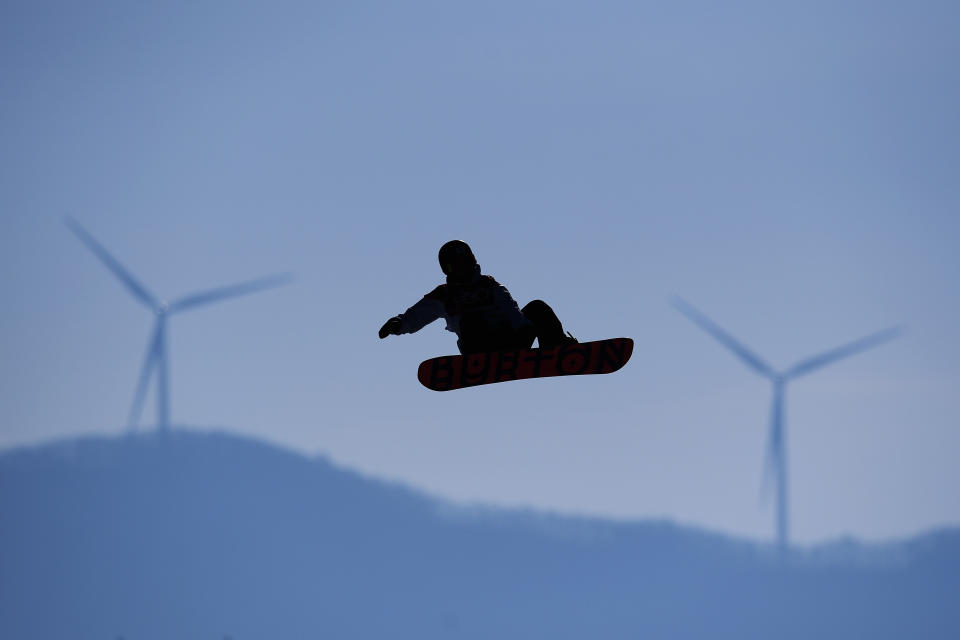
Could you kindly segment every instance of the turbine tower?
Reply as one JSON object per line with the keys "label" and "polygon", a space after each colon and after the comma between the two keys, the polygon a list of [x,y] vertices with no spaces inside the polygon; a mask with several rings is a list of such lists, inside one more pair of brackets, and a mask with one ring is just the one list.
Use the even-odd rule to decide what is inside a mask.
{"label": "turbine tower", "polygon": [[138,380],[128,422],[131,427],[136,427],[151,378],[156,371],[157,383],[157,429],[165,432],[170,427],[169,379],[167,343],[167,320],[171,315],[230,298],[278,286],[289,282],[291,278],[288,274],[280,274],[238,284],[185,295],[171,302],[158,298],[145,287],[77,222],[71,218],[66,218],[66,224],[78,237],[123,284],[135,299],[150,309],[156,317],[152,334]]}
{"label": "turbine tower", "polygon": [[682,314],[730,350],[752,370],[768,379],[772,385],[772,409],[762,487],[766,490],[771,474],[775,477],[776,489],[776,532],[778,549],[782,553],[786,551],[789,539],[788,533],[789,521],[787,460],[784,409],[785,390],[787,382],[845,358],[895,338],[903,331],[898,327],[892,327],[803,360],[784,370],[776,370],[691,305],[680,298],[674,298],[673,304]]}

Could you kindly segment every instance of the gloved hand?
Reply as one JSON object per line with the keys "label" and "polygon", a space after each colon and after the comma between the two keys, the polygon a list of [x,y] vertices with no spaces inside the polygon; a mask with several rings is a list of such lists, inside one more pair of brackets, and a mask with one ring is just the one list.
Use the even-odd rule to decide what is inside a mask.
{"label": "gloved hand", "polygon": [[379,330],[379,338],[382,339],[390,335],[400,335],[401,321],[399,316],[396,316],[389,319]]}

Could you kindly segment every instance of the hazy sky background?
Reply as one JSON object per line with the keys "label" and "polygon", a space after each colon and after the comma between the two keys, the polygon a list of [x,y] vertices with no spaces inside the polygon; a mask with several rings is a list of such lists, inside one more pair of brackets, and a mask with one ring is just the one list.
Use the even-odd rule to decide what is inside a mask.
{"label": "hazy sky background", "polygon": [[[456,499],[630,518],[660,517],[763,540],[773,536],[773,510],[758,505],[771,387],[668,305],[669,296],[681,294],[778,368],[890,325],[905,324],[906,336],[790,384],[786,397],[794,540],[807,543],[843,535],[882,540],[960,521],[960,426],[956,394],[960,386],[960,218],[960,82],[960,6],[953,2],[269,2],[115,2],[5,2],[0,9],[0,382],[0,447],[91,433],[122,434],[153,318],[64,226],[63,216],[72,214],[150,288],[165,298],[288,270],[297,276],[293,285],[176,316],[170,322],[173,421],[179,424],[244,432]],[[451,237],[471,242],[483,268],[506,284],[520,304],[543,297],[581,341],[628,335],[637,341],[632,362],[615,375],[511,383],[442,394],[421,388],[414,375],[421,359],[455,352],[455,338],[437,322],[415,335],[377,340],[378,327],[442,281],[435,251]]]}

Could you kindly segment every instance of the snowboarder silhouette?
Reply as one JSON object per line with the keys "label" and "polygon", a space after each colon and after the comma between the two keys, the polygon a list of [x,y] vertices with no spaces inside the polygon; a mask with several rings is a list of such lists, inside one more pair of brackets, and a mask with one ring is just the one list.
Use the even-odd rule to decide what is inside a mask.
{"label": "snowboarder silhouette", "polygon": [[536,338],[539,348],[544,349],[577,342],[570,333],[565,333],[561,323],[550,306],[541,300],[534,300],[521,309],[506,288],[489,275],[481,274],[481,269],[470,247],[462,240],[451,240],[441,247],[438,257],[441,268],[446,277],[446,283],[435,288],[403,313],[389,319],[378,332],[381,339],[391,335],[414,333],[440,317],[446,319],[446,329],[457,334],[457,344],[462,354],[525,349],[529,349]]}

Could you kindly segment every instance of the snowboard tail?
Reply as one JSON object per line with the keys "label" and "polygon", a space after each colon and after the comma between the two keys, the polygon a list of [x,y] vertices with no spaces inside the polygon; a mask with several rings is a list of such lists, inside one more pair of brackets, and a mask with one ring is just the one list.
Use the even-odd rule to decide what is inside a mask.
{"label": "snowboard tail", "polygon": [[445,391],[468,387],[514,380],[558,376],[598,374],[612,373],[623,367],[632,355],[633,340],[629,338],[615,338],[605,340],[570,344],[548,349],[529,349],[437,357],[421,363],[418,370],[418,379],[427,388],[437,391]]}

